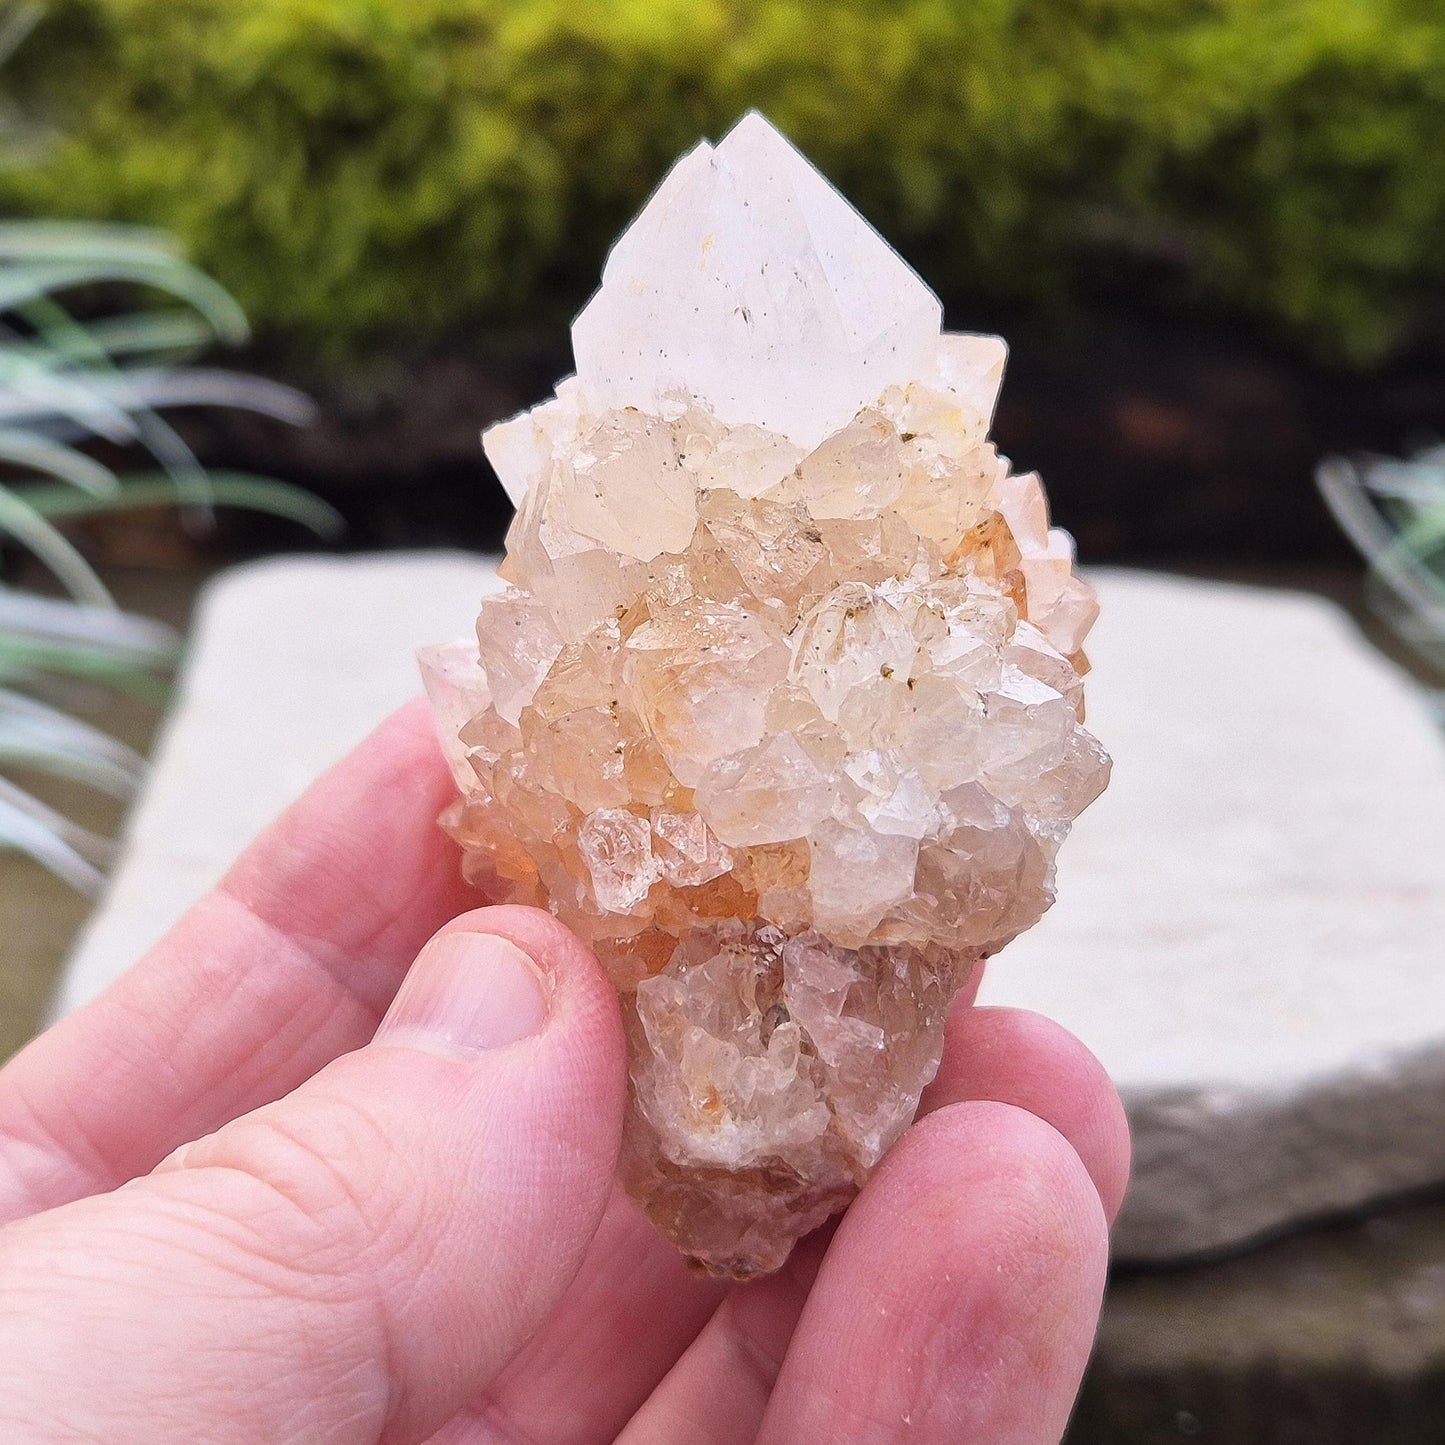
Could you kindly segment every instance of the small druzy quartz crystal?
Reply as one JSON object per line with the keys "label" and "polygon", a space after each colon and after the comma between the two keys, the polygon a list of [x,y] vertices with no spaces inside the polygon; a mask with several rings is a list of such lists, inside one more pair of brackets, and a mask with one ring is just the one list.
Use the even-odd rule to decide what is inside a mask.
{"label": "small druzy quartz crystal", "polygon": [[979,961],[1035,922],[1053,899],[1054,856],[1073,819],[1106,785],[1109,759],[1082,725],[1083,640],[1097,610],[1063,533],[1050,529],[1039,478],[1015,474],[987,439],[1006,349],[996,337],[940,334],[941,307],[919,278],[766,120],[750,114],[715,148],[703,143],[681,160],[610,254],[601,287],[572,327],[577,369],[551,400],[485,434],[485,449],[518,509],[501,572],[508,587],[482,603],[475,639],[424,653],[424,671],[461,796],[443,820],[463,847],[466,873],[494,898],[545,906],[588,941],[617,984],[629,1033],[631,1096],[624,1165],[626,1184],[662,1233],[710,1272],[745,1277],[777,1268],[796,1239],[846,1204],[910,1120],[939,1061],[948,1004]]}

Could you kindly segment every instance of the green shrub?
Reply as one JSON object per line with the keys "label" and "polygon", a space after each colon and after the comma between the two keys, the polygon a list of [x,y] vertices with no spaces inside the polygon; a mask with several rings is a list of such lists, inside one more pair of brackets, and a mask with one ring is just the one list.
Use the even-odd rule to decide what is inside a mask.
{"label": "green shrub", "polygon": [[1248,314],[1299,345],[1359,364],[1378,361],[1409,340],[1438,296],[1445,260],[1445,22],[1438,0],[579,0],[51,0],[48,17],[14,65],[25,113],[46,128],[33,164],[0,175],[0,204],[27,212],[146,221],[178,232],[265,332],[301,349],[335,355],[384,341],[570,312],[593,284],[606,244],[680,150],[756,105],[787,130],[910,256],[949,301],[1064,304],[1111,280],[1176,304]]}

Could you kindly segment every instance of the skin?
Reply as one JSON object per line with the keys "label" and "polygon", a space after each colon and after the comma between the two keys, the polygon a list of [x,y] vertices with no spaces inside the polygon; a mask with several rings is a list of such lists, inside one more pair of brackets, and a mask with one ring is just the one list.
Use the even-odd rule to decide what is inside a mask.
{"label": "skin", "polygon": [[[1036,1015],[960,1002],[950,1019],[946,1058],[915,1122],[840,1222],[803,1242],[779,1274],[741,1287],[693,1277],[612,1184],[625,1097],[624,1044],[613,990],[586,949],[549,916],[513,907],[478,908],[434,819],[452,792],[423,706],[396,714],[260,837],[218,888],[103,996],[42,1035],[0,1072],[0,1437],[7,1441],[236,1442],[701,1445],[863,1442],[1041,1445],[1061,1437],[1097,1324],[1111,1221],[1127,1181],[1128,1139],[1120,1103],[1098,1063],[1067,1033]],[[527,1038],[480,1050],[376,1031],[417,952],[439,931],[510,940],[532,959],[545,981],[545,1021]]]}

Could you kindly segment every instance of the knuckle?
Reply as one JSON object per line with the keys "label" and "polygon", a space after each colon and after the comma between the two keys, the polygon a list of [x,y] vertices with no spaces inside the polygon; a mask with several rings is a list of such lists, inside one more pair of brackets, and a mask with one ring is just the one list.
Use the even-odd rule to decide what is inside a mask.
{"label": "knuckle", "polygon": [[288,1269],[318,1280],[350,1277],[378,1252],[392,1258],[404,1250],[409,1223],[408,1201],[415,1197],[402,1162],[382,1126],[364,1110],[345,1100],[330,1100],[324,1108],[299,1110],[284,1103],[244,1117],[189,1147],[179,1165],[182,1171],[218,1170],[228,1175],[233,1204],[227,1212],[240,1215],[251,1227],[248,1247]]}

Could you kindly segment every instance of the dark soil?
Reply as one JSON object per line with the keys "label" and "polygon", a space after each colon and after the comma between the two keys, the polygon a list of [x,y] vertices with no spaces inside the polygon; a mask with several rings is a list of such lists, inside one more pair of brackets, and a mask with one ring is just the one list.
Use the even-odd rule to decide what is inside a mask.
{"label": "dark soil", "polygon": [[[994,430],[1002,451],[1044,475],[1058,522],[1075,532],[1084,561],[1144,563],[1343,562],[1350,555],[1314,490],[1313,471],[1321,457],[1338,452],[1407,450],[1445,433],[1445,354],[1413,359],[1381,374],[1353,376],[1313,366],[1235,331],[1112,315],[1045,333],[1001,323],[1014,348]],[[257,370],[286,375],[314,395],[321,409],[317,424],[304,430],[240,415],[195,415],[186,424],[207,460],[299,481],[339,506],[351,525],[353,546],[499,545],[511,511],[480,452],[478,434],[486,424],[542,399],[570,365],[565,335],[547,332],[469,340],[323,377],[260,355],[244,359]],[[253,540],[274,545],[283,538],[266,532]]]}

